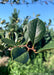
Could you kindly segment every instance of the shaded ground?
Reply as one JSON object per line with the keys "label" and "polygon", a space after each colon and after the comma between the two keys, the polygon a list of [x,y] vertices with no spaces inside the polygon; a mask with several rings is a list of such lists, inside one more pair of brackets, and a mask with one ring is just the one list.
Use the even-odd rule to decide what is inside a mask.
{"label": "shaded ground", "polygon": [[5,56],[1,57],[3,53],[2,52],[0,49],[0,66],[6,66],[8,62],[9,57],[7,56]]}
{"label": "shaded ground", "polygon": [[5,57],[5,56],[1,58],[0,61],[0,66],[6,66],[8,62],[9,57]]}

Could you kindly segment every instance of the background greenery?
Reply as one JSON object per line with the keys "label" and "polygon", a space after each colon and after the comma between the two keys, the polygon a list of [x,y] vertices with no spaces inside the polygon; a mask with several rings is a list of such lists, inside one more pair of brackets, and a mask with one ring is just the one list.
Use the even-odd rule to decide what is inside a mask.
{"label": "background greenery", "polygon": [[[46,28],[46,32],[44,36],[34,44],[34,46],[38,53],[36,54],[32,51],[27,52],[27,49],[22,47],[23,48],[18,48],[17,46],[19,45],[23,45],[28,43],[28,46],[30,48],[31,48],[33,44],[35,39],[34,39],[32,34],[34,33],[32,33],[31,32],[32,38],[30,35],[30,39],[31,38],[29,42],[28,41],[28,39],[24,39],[28,36],[25,37],[25,32],[26,34],[27,35],[26,31],[27,33],[27,25],[28,27],[30,23],[30,26],[29,28],[32,28],[33,27],[33,23],[35,27],[36,21],[34,23],[33,21],[35,20],[33,20],[30,22],[29,21],[30,17],[28,16],[27,15],[23,22],[22,24],[21,21],[19,17],[18,18],[19,12],[18,10],[18,13],[16,9],[14,9],[14,12],[13,12],[11,17],[8,18],[10,18],[10,22],[7,22],[3,20],[1,23],[3,25],[5,22],[4,30],[2,29],[0,29],[0,36],[1,34],[0,41],[0,46],[1,44],[0,48],[2,51],[2,56],[0,53],[0,58],[1,56],[0,60],[3,56],[9,56],[10,58],[6,66],[0,66],[0,75],[3,75],[1,74],[6,75],[26,75],[30,74],[33,75],[33,73],[36,75],[36,74],[39,75],[39,73],[42,73],[44,75],[44,73],[48,73],[48,75],[51,73],[54,74],[54,61],[53,63],[54,57],[54,33],[53,29],[49,29],[49,25],[51,25],[51,20],[49,20],[49,22],[47,26],[45,26]],[[7,50],[11,47],[14,49],[11,51],[11,52]],[[5,33],[8,32],[8,36],[6,37],[7,34]],[[47,23],[44,23],[46,22],[42,23],[44,25]],[[36,19],[39,20],[38,16]],[[29,59],[27,58],[27,54],[29,58],[30,57]],[[30,32],[28,29],[29,33],[28,34],[30,34]],[[31,31],[32,32],[32,29],[30,29]],[[41,22],[43,21],[41,20],[40,20]],[[14,33],[15,31],[16,35]],[[41,25],[40,22],[39,24]],[[15,41],[16,39],[16,43]],[[28,59],[28,61],[26,60]],[[32,27],[31,26],[32,24]],[[16,46],[16,49],[15,47]]]}

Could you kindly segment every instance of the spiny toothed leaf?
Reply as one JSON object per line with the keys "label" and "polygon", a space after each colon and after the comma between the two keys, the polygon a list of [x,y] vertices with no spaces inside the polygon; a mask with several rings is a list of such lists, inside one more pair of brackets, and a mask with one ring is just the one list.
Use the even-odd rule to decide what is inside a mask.
{"label": "spiny toothed leaf", "polygon": [[49,50],[54,49],[54,40],[52,41],[51,41],[42,48],[38,50],[38,53]]}
{"label": "spiny toothed leaf", "polygon": [[32,43],[34,44],[41,40],[43,37],[45,33],[45,23],[41,20],[38,18],[35,19],[29,22],[27,26],[29,27],[27,29],[28,35]]}
{"label": "spiny toothed leaf", "polygon": [[3,37],[2,42],[9,45],[15,45],[15,42],[12,40],[5,38],[4,39]]}
{"label": "spiny toothed leaf", "polygon": [[13,49],[12,52],[12,56],[13,60],[14,60],[21,63],[26,63],[28,61],[29,57],[29,53],[27,52],[25,48],[19,48],[17,47]]}

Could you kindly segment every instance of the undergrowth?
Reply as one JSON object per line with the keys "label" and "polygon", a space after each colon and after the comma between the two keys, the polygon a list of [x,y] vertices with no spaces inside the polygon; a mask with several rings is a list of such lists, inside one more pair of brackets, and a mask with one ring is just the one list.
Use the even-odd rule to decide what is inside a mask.
{"label": "undergrowth", "polygon": [[[35,54],[31,57],[36,57],[33,59],[29,59],[27,63],[25,64],[20,63],[15,61],[13,61],[10,59],[9,58],[8,65],[6,66],[1,66],[0,69],[0,75],[39,75],[40,74],[45,75],[47,72],[47,75],[52,74],[53,75],[54,73],[54,66],[53,68],[54,64],[54,61],[53,63],[54,57],[54,50],[52,53],[52,49],[51,51],[44,52],[44,59],[43,57],[43,53],[36,54],[35,56]],[[44,60],[45,57],[45,62]]]}

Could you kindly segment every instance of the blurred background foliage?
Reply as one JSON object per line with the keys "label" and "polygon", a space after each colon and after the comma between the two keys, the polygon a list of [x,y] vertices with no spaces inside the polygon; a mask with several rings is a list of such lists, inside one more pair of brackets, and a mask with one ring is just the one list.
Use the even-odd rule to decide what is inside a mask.
{"label": "blurred background foliage", "polygon": [[35,3],[36,2],[37,2],[41,4],[45,3],[47,6],[49,1],[51,3],[53,4],[54,2],[53,0],[28,0],[30,1],[26,0],[1,0],[0,3],[3,4],[8,3],[12,5],[13,4],[19,4],[17,5],[22,4],[26,4],[26,5]]}
{"label": "blurred background foliage", "polygon": [[[25,41],[24,35],[27,30],[27,26],[31,17],[30,16],[26,16],[23,22],[21,20],[19,17],[20,10],[17,11],[15,8],[14,10],[11,17],[9,17],[10,21],[11,22],[6,22],[6,20],[3,20],[0,22],[3,26],[4,24],[4,30],[1,26],[0,29],[0,50],[2,50],[2,56],[0,53],[0,57],[3,57],[5,54],[5,56],[9,56],[10,58],[7,65],[5,66],[0,66],[0,75],[8,75],[6,74],[11,75],[29,75],[27,74],[31,73],[31,75],[33,75],[34,72],[35,74],[40,75],[37,73],[43,73],[43,74],[44,75],[44,73],[46,73],[50,74],[51,72],[53,75],[54,71],[54,60],[53,62],[54,58],[54,49],[52,49],[54,45],[54,33],[53,29],[49,29],[49,27],[51,24],[51,19],[49,19],[49,23],[47,24],[45,23],[46,30],[45,34],[41,40],[37,42],[34,46],[37,51],[41,51],[41,49],[44,49],[52,47],[51,48],[51,49],[47,51],[47,50],[43,52],[36,54],[32,51],[29,51],[29,56],[28,53],[26,50],[28,49],[21,47],[23,48],[14,48],[14,46],[22,45],[23,43],[23,45],[27,43],[27,41]],[[10,51],[7,51],[10,47],[14,49],[12,49],[13,51],[13,52],[11,51],[12,54],[14,58],[13,59],[17,57],[18,55],[18,58],[13,61],[11,57]],[[29,47],[33,45],[32,44],[29,40],[28,45]],[[15,61],[16,60],[23,61],[23,63],[20,63]],[[37,14],[36,18],[38,18],[38,16],[41,16]],[[27,63],[23,64],[25,62]],[[30,57],[29,59],[28,58],[28,57]],[[27,58],[26,60],[26,58],[26,56]],[[28,59],[29,60],[28,61],[27,60]]]}

